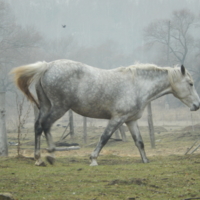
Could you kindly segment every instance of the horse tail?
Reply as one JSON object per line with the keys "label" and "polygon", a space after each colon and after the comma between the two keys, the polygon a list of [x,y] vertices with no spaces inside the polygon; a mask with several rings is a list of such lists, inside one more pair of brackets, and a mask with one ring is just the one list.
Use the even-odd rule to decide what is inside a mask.
{"label": "horse tail", "polygon": [[40,107],[38,102],[35,98],[31,93],[29,89],[29,86],[33,83],[37,83],[40,79],[44,73],[48,68],[48,64],[45,62],[38,62],[36,63],[18,67],[13,69],[10,74],[14,74],[14,81],[15,83],[18,87],[25,95],[31,102],[35,103],[38,108]]}

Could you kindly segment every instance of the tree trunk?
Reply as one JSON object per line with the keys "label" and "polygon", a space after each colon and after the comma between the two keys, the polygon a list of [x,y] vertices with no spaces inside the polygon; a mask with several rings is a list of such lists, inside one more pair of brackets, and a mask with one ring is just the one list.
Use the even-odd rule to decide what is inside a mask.
{"label": "tree trunk", "polygon": [[155,148],[155,140],[154,131],[154,127],[153,123],[152,114],[151,103],[149,103],[147,107],[148,111],[148,118],[149,132],[150,136],[151,146],[153,148]]}
{"label": "tree trunk", "polygon": [[83,117],[83,138],[85,145],[87,142],[87,118],[85,117]]}
{"label": "tree trunk", "polygon": [[8,156],[8,148],[7,139],[6,128],[5,113],[6,115],[5,108],[5,92],[0,92],[0,156]]}
{"label": "tree trunk", "polygon": [[170,20],[168,23],[168,35],[167,48],[167,63],[169,67],[170,65],[170,61],[169,57],[170,51]]}
{"label": "tree trunk", "polygon": [[73,117],[73,113],[71,109],[69,111],[69,116],[70,130],[70,134],[72,141],[74,138],[74,128]]}

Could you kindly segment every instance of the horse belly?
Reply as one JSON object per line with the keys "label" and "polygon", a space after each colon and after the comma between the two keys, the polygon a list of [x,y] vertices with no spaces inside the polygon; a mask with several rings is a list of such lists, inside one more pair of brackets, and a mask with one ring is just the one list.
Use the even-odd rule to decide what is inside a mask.
{"label": "horse belly", "polygon": [[84,104],[85,105],[81,104],[83,105],[78,104],[77,106],[77,104],[73,106],[72,105],[71,109],[78,114],[79,114],[86,117],[101,119],[110,119],[112,115],[109,109],[107,109],[104,107],[96,105]]}

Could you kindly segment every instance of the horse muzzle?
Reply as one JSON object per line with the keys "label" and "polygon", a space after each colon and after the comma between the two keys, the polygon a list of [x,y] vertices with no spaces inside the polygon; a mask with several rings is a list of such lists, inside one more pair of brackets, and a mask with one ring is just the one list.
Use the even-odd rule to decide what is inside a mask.
{"label": "horse muzzle", "polygon": [[193,104],[193,105],[190,109],[190,111],[195,111],[199,109],[200,105],[200,102],[197,106],[197,104]]}

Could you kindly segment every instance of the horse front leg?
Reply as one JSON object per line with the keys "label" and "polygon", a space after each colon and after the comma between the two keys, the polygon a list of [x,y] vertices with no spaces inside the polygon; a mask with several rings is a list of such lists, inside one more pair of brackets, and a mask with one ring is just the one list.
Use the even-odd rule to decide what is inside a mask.
{"label": "horse front leg", "polygon": [[50,155],[46,156],[47,161],[51,164],[54,164],[55,160],[55,149],[56,149],[54,144],[52,136],[50,132],[50,131],[49,129],[46,133],[45,131],[45,135],[47,142],[48,148],[47,150],[49,154]]}
{"label": "horse front leg", "polygon": [[140,153],[142,160],[144,163],[148,163],[149,162],[146,156],[145,150],[144,149],[144,145],[139,129],[136,121],[131,121],[126,123],[128,127],[134,141],[135,141],[135,145],[136,145]]}
{"label": "horse front leg", "polygon": [[39,121],[38,119],[35,123],[35,148],[34,157],[36,161],[35,164],[37,166],[46,166],[46,164],[42,161],[40,151],[40,143],[41,135],[43,130],[39,122]]}
{"label": "horse front leg", "polygon": [[116,119],[115,117],[115,119],[111,119],[108,124],[104,132],[101,136],[99,141],[96,147],[92,153],[90,157],[91,161],[90,167],[91,166],[96,166],[98,165],[97,160],[97,158],[100,152],[103,147],[107,142],[115,131],[116,130],[124,123],[124,120],[121,118]]}

